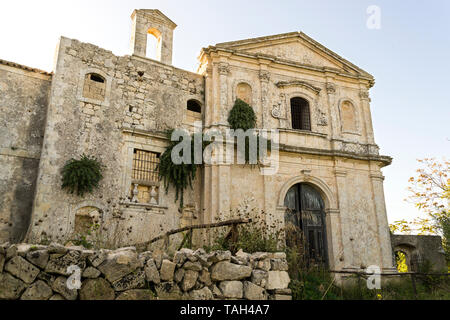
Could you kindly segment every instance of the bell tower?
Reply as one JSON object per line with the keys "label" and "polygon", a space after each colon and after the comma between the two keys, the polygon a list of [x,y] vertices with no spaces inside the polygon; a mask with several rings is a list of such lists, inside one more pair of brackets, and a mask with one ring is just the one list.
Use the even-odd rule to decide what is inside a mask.
{"label": "bell tower", "polygon": [[157,41],[156,54],[156,60],[168,65],[172,65],[173,35],[173,31],[178,26],[160,11],[156,9],[140,9],[134,11],[131,17],[133,22],[133,25],[131,41],[131,46],[132,54],[137,56],[146,57],[147,51],[147,38],[149,35],[155,37]]}

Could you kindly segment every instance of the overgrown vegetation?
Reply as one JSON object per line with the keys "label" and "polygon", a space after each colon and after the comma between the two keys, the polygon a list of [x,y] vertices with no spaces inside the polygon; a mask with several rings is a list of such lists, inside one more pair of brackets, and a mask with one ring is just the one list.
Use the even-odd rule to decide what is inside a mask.
{"label": "overgrown vegetation", "polygon": [[92,193],[95,188],[98,188],[100,182],[103,178],[102,171],[104,166],[94,157],[83,154],[80,160],[72,159],[66,163],[62,170],[62,188],[68,190],[70,194],[76,194],[82,198],[87,193]]}
{"label": "overgrown vegetation", "polygon": [[[382,281],[381,290],[369,290],[365,279],[356,275],[348,275],[344,286],[339,284],[335,281],[335,275],[329,272],[327,269],[319,267],[307,267],[303,264],[302,257],[291,250],[288,250],[289,273],[292,280],[290,286],[294,300],[446,300],[450,299],[450,278],[441,276],[421,276],[416,279],[416,286],[417,294],[414,291],[410,276],[395,277],[391,277],[389,281]],[[427,266],[423,266],[421,272],[428,272]]]}
{"label": "overgrown vegetation", "polygon": [[411,221],[403,220],[397,221],[390,226],[393,233],[399,233],[408,234],[417,233],[420,235],[441,235],[443,238],[443,247],[446,254],[448,266],[450,271],[450,206],[450,161],[445,159],[441,162],[432,158],[418,160],[421,167],[417,170],[416,176],[409,179],[409,196],[406,201],[413,203],[418,209],[426,214],[427,218],[421,218]]}
{"label": "overgrown vegetation", "polygon": [[[198,168],[202,165],[198,164],[195,164],[195,155],[194,151],[195,136],[191,136],[191,155],[190,153],[191,160],[189,164],[184,163],[178,164],[173,164],[172,157],[173,150],[179,143],[179,141],[172,141],[172,135],[174,130],[167,131],[167,136],[170,144],[166,150],[162,155],[160,159],[159,170],[159,174],[160,180],[164,180],[165,191],[168,193],[170,185],[174,187],[176,191],[176,201],[180,201],[180,208],[183,208],[184,204],[184,192],[188,187],[192,188],[192,184],[195,179]],[[203,137],[200,137],[202,144],[202,154],[208,143],[203,142]],[[183,149],[178,156],[184,157]]]}
{"label": "overgrown vegetation", "polygon": [[[231,111],[230,110],[228,121],[232,130],[242,130],[245,132],[256,128],[256,115],[252,107],[241,99],[237,99]],[[271,151],[272,147],[272,142],[269,140],[263,137],[255,130],[255,136],[253,140],[248,136],[245,137],[245,154],[244,156],[246,164],[258,165],[258,158],[260,154],[262,144],[267,146],[266,152],[261,156],[265,157],[267,155],[267,151]],[[255,156],[253,160],[250,155],[250,151],[255,151]],[[253,147],[252,142],[254,145]]]}
{"label": "overgrown vegetation", "polygon": [[252,107],[242,100],[241,99],[237,99],[232,109],[229,114],[228,121],[230,125],[231,129],[236,130],[241,129],[245,131],[256,128],[256,115]]}
{"label": "overgrown vegetation", "polygon": [[[250,254],[258,252],[274,252],[283,251],[284,247],[280,243],[281,236],[283,231],[280,222],[275,220],[271,214],[259,210],[252,206],[253,199],[248,200],[244,200],[240,207],[231,211],[229,219],[247,219],[252,222],[238,226],[238,232],[237,241],[233,243],[230,232],[230,228],[226,228],[216,229],[214,233],[212,245],[204,248],[208,251],[219,250],[229,250],[234,253],[241,249],[245,252]],[[273,222],[269,224],[268,220]]]}

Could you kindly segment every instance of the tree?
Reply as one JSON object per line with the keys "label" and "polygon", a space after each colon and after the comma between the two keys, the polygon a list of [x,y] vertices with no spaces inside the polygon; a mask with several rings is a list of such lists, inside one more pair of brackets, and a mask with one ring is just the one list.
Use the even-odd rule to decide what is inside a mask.
{"label": "tree", "polygon": [[426,159],[417,161],[424,166],[416,171],[419,176],[410,178],[410,186],[408,189],[410,193],[409,200],[413,202],[419,210],[424,211],[431,218],[433,222],[440,224],[442,219],[449,218],[450,214],[449,208],[450,200],[450,162],[444,159],[444,162],[439,162],[434,159]]}
{"label": "tree", "polygon": [[416,219],[411,222],[404,220],[398,221],[391,225],[391,231],[395,232],[410,233],[414,230],[418,230],[420,235],[431,234],[439,234],[443,236],[443,245],[448,261],[450,257],[450,161],[444,159],[441,163],[432,157],[427,159],[418,160],[422,167],[418,169],[416,177],[411,177],[409,181],[410,185],[408,189],[410,194],[409,198],[405,200],[414,203],[417,208],[427,214],[429,218],[421,219]]}

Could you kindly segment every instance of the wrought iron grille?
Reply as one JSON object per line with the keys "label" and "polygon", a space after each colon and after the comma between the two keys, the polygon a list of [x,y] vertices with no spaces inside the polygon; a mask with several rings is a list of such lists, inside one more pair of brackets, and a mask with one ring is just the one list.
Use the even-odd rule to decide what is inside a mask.
{"label": "wrought iron grille", "polygon": [[134,150],[132,178],[135,182],[136,181],[150,182],[155,183],[159,181],[159,172],[160,154],[141,150]]}
{"label": "wrought iron grille", "polygon": [[292,128],[296,130],[304,130],[311,131],[311,125],[310,112],[309,103],[305,99],[296,97],[291,100],[291,110],[292,124]]}

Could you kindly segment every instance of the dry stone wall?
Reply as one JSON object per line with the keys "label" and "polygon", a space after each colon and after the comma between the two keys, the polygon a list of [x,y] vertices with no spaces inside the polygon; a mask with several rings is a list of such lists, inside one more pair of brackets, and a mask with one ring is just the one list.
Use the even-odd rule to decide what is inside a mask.
{"label": "dry stone wall", "polygon": [[[56,244],[47,246],[23,244],[15,245],[3,244],[0,248],[0,300],[178,300],[226,300],[230,299],[249,300],[291,300],[291,292],[288,288],[290,281],[285,253],[264,253],[248,254],[241,251],[234,255],[227,251],[216,251],[208,253],[201,249],[197,250],[183,249],[175,253],[172,257],[162,252],[148,252],[138,253],[134,247],[115,250],[87,250],[81,247],[66,247]],[[78,279],[79,289],[70,289],[76,286]]]}

